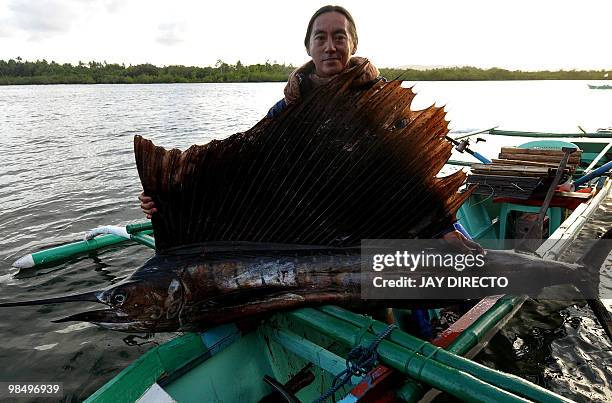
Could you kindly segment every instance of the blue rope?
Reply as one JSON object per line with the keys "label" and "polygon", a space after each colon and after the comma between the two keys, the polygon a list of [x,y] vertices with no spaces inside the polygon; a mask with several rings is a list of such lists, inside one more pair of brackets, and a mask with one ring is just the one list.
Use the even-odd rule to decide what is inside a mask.
{"label": "blue rope", "polygon": [[335,393],[348,382],[352,376],[363,376],[373,369],[378,359],[378,354],[377,349],[382,340],[388,336],[397,326],[391,323],[386,329],[379,333],[369,346],[365,347],[361,345],[356,346],[349,351],[346,361],[346,369],[338,374],[332,382],[331,388],[312,403],[322,403],[331,397],[334,397]]}

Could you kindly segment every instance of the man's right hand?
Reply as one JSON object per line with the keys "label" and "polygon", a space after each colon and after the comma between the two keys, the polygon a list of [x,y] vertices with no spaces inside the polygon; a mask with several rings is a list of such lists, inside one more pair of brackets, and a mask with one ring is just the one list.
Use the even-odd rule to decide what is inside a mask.
{"label": "man's right hand", "polygon": [[143,211],[148,219],[151,219],[153,213],[157,212],[157,210],[153,201],[151,197],[148,196],[147,197],[143,191],[138,198],[139,198],[140,202],[140,206]]}

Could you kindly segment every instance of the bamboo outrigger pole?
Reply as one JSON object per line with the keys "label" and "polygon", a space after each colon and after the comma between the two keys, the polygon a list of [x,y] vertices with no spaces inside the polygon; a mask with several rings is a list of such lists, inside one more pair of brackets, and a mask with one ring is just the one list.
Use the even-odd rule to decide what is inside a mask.
{"label": "bamboo outrigger pole", "polygon": [[125,227],[111,226],[106,226],[97,228],[89,232],[83,241],[79,241],[66,244],[36,252],[23,256],[15,261],[12,266],[21,269],[61,262],[78,255],[103,248],[112,245],[124,242],[131,240],[149,247],[154,248],[154,240],[152,236],[152,223],[149,221],[125,225]]}

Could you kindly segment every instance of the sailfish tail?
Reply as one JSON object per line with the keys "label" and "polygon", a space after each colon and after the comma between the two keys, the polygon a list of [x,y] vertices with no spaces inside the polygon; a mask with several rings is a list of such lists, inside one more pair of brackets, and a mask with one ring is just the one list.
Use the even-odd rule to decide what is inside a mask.
{"label": "sailfish tail", "polygon": [[[588,271],[588,278],[586,284],[581,291],[587,296],[597,296],[599,292],[600,276],[600,271],[602,266],[606,261],[612,249],[612,229],[609,229],[589,250],[579,261]],[[587,303],[603,328],[610,341],[612,341],[612,316],[609,311],[599,298],[587,298]]]}

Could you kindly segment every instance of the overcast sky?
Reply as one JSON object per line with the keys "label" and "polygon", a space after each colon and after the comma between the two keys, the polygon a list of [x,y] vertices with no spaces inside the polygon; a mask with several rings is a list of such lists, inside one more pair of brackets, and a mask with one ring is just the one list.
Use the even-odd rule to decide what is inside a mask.
{"label": "overcast sky", "polygon": [[[327,2],[306,0],[297,1],[277,0],[246,1],[160,0],[0,0],[0,59],[7,60],[19,56],[26,60],[46,59],[62,63],[94,60],[128,64],[151,63],[160,66],[174,64],[205,66],[214,64],[219,59],[232,64],[239,60],[244,64],[262,63],[268,60],[298,65],[308,60],[303,45],[303,37],[311,14]],[[369,57],[379,68],[411,65],[434,66],[465,65],[529,70],[552,69],[612,69],[612,0],[567,0],[463,1],[451,0],[385,1],[346,0],[335,4],[345,6],[354,16],[359,34],[358,55]]]}

